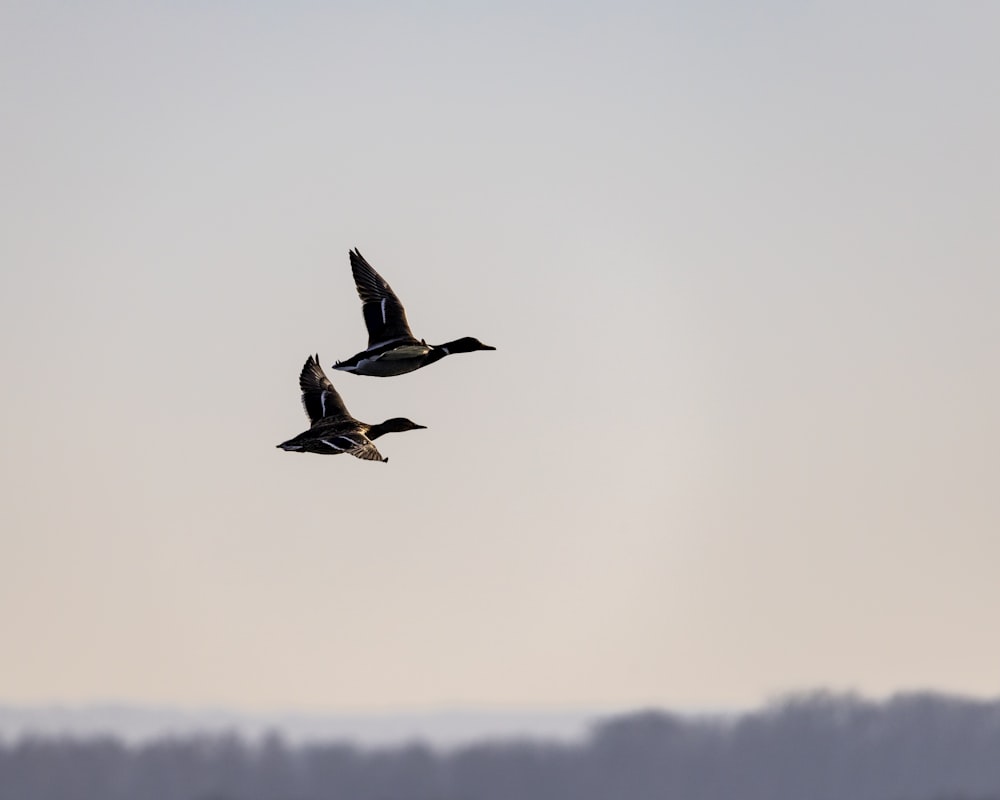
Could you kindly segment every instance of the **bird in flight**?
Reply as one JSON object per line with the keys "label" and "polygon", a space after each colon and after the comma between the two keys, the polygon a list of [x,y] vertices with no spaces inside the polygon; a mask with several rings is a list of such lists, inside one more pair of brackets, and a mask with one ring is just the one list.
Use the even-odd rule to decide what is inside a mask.
{"label": "bird in flight", "polygon": [[427,428],[404,418],[392,418],[378,424],[371,425],[357,420],[348,412],[342,399],[321,368],[318,355],[309,357],[302,368],[299,381],[302,394],[302,403],[311,424],[310,428],[291,439],[278,445],[282,450],[333,455],[346,452],[360,459],[387,462],[388,458],[383,458],[372,441],[387,433]]}
{"label": "bird in flight", "polygon": [[364,375],[385,377],[404,374],[433,363],[451,354],[496,349],[472,337],[465,337],[439,345],[428,345],[425,341],[414,337],[409,327],[403,306],[387,282],[371,266],[355,248],[350,253],[351,266],[358,294],[363,304],[363,314],[369,337],[367,349],[333,365],[334,369]]}

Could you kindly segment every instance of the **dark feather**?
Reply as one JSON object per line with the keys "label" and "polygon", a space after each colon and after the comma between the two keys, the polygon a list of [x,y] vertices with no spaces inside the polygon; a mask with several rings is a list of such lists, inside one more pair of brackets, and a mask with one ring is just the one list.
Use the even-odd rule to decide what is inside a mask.
{"label": "dark feather", "polygon": [[313,425],[325,418],[332,417],[350,417],[342,398],[327,378],[320,365],[318,355],[309,357],[302,369],[300,376],[300,388],[302,392],[302,403],[308,417]]}
{"label": "dark feather", "polygon": [[413,339],[402,304],[389,285],[371,266],[356,249],[350,252],[350,259],[357,292],[363,304],[363,316],[369,336],[369,347],[398,339]]}

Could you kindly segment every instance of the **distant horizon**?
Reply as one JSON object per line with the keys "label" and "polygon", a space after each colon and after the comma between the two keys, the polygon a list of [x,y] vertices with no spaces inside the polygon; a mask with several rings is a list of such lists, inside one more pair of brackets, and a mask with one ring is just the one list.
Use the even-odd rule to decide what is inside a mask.
{"label": "distant horizon", "polygon": [[443,750],[474,743],[525,739],[558,743],[580,743],[602,722],[644,713],[660,713],[689,719],[704,718],[737,719],[783,705],[818,698],[882,705],[910,697],[931,697],[963,703],[1000,703],[1000,693],[984,696],[925,688],[904,689],[876,697],[856,691],[816,687],[778,693],[748,707],[697,706],[685,707],[650,704],[616,708],[497,707],[466,705],[443,705],[420,708],[381,709],[297,710],[292,708],[256,710],[208,704],[192,706],[118,701],[67,703],[10,703],[0,698],[0,742],[11,742],[27,736],[90,738],[110,736],[133,746],[164,738],[234,734],[253,741],[276,734],[293,745],[337,740],[368,747],[391,747],[417,742]]}
{"label": "distant horizon", "polygon": [[706,800],[796,800],[815,798],[946,800],[1000,800],[1000,701],[971,701],[929,693],[912,693],[876,703],[853,695],[818,692],[786,698],[756,711],[732,717],[682,716],[651,710],[602,719],[576,741],[527,736],[480,737],[443,747],[416,737],[372,747],[356,738],[295,742],[275,731],[254,740],[231,730],[219,736],[205,731],[131,744],[115,738],[37,737],[10,744],[0,741],[0,800],[77,800],[81,797],[123,800],[155,796],[164,800],[273,800],[276,796],[317,800],[332,797],[460,800],[464,798],[538,800],[606,800],[610,798],[702,798]]}

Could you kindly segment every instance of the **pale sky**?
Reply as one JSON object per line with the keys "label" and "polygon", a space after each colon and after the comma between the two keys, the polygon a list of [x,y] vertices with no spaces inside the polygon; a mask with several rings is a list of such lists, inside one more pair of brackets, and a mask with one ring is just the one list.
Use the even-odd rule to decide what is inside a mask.
{"label": "pale sky", "polygon": [[[315,710],[449,707],[729,707],[815,686],[882,694],[911,687],[996,695],[1000,557],[1000,4],[985,2],[548,3],[319,3],[6,3],[1,10],[0,355],[3,364],[0,472],[0,703],[119,702]],[[433,344],[472,334],[498,351],[455,356],[411,375],[378,380],[328,370],[367,341],[346,253],[356,245],[402,297],[415,333]],[[280,452],[275,445],[307,427],[296,388],[300,365],[315,351],[355,416],[370,422],[403,415],[429,427],[378,441],[390,464]]]}

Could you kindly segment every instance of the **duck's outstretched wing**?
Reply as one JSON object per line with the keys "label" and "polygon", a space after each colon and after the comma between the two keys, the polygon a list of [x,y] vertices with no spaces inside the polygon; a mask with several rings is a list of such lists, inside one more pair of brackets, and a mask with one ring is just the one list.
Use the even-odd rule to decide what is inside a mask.
{"label": "duck's outstretched wing", "polygon": [[409,327],[403,306],[389,285],[371,266],[356,248],[350,252],[350,260],[357,291],[363,304],[363,315],[369,336],[368,348],[400,339],[414,339]]}
{"label": "duck's outstretched wing", "polygon": [[375,444],[359,431],[355,431],[339,433],[335,432],[325,435],[321,431],[316,434],[316,440],[321,444],[330,448],[332,452],[345,452],[360,459],[387,462],[387,458],[382,457]]}
{"label": "duck's outstretched wing", "polygon": [[309,357],[305,363],[300,374],[300,386],[302,393],[302,403],[311,424],[315,425],[321,420],[328,417],[341,418],[351,418],[341,397],[328,379],[320,365],[318,355]]}

